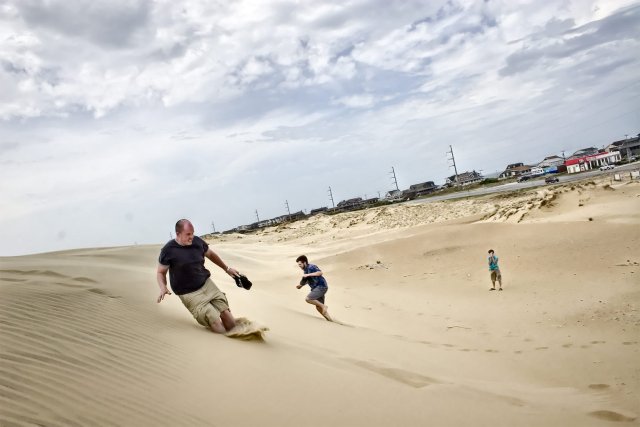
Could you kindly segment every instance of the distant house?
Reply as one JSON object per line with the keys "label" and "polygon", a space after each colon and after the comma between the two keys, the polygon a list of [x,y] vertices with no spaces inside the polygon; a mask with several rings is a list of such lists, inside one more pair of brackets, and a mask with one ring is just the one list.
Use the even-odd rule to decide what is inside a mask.
{"label": "distant house", "polygon": [[631,157],[640,155],[640,133],[638,136],[616,141],[608,145],[605,150],[609,152],[615,151],[619,151],[622,158],[627,159]]}
{"label": "distant house", "polygon": [[391,190],[387,192],[385,196],[385,199],[390,200],[395,200],[400,198],[403,196],[403,192],[400,190]]}
{"label": "distant house", "polygon": [[467,185],[483,181],[484,177],[478,172],[474,171],[466,172],[448,177],[446,180],[447,185]]}
{"label": "distant house", "polygon": [[337,208],[347,208],[355,206],[362,204],[363,200],[362,198],[358,197],[359,198],[355,198],[344,200],[342,201],[337,204]]}
{"label": "distant house", "polygon": [[556,167],[564,164],[565,160],[561,157],[556,155],[552,155],[552,156],[545,157],[542,161],[537,164],[537,166],[544,169],[552,167]]}
{"label": "distant house", "polygon": [[320,208],[313,209],[310,211],[310,215],[314,215],[325,212],[329,209],[326,207],[322,207]]}
{"label": "distant house", "polygon": [[438,186],[435,185],[433,181],[427,181],[427,182],[411,185],[408,189],[403,191],[402,194],[405,197],[409,199],[413,199],[417,197],[431,193],[438,189]]}
{"label": "distant house", "polygon": [[523,163],[515,163],[507,166],[504,172],[499,175],[499,179],[502,179],[518,177],[522,175],[527,175],[531,173],[531,166],[524,165]]}
{"label": "distant house", "polygon": [[594,169],[602,166],[619,162],[622,158],[620,152],[614,151],[610,152],[597,153],[576,158],[573,156],[566,161],[566,165],[568,173],[575,173]]}
{"label": "distant house", "polygon": [[368,207],[369,206],[374,205],[380,201],[377,197],[365,199],[359,198],[354,198],[346,200],[339,202],[335,208],[331,209],[331,211],[345,211],[356,210]]}

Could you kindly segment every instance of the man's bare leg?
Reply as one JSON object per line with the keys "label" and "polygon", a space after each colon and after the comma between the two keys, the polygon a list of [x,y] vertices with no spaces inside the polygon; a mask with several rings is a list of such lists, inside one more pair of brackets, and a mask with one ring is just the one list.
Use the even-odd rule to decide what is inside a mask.
{"label": "man's bare leg", "polygon": [[223,324],[226,330],[226,331],[230,331],[232,329],[236,326],[235,319],[229,309],[226,310],[222,312],[220,317]]}
{"label": "man's bare leg", "polygon": [[215,322],[210,323],[210,327],[213,332],[221,334],[225,334],[227,331],[221,319],[219,318],[214,321]]}
{"label": "man's bare leg", "polygon": [[329,321],[331,321],[331,319],[328,313],[328,306],[324,304],[317,300],[305,299],[306,302],[310,304],[315,306],[317,311],[324,317]]}

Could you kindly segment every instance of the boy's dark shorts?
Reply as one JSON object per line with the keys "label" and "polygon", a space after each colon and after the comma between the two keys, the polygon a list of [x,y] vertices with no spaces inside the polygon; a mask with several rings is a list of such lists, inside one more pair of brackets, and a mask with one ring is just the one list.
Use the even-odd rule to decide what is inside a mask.
{"label": "boy's dark shorts", "polygon": [[309,294],[307,295],[307,299],[312,300],[316,300],[323,304],[324,304],[325,300],[325,295],[328,290],[328,287],[322,286],[318,286],[314,288],[313,288]]}

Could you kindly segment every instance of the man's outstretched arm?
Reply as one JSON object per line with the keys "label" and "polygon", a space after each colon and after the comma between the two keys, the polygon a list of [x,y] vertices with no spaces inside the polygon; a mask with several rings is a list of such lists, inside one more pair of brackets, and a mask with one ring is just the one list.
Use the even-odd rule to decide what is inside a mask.
{"label": "man's outstretched arm", "polygon": [[205,254],[206,257],[232,277],[238,276],[240,273],[236,270],[226,265],[222,259],[210,248],[209,248]]}
{"label": "man's outstretched arm", "polygon": [[163,300],[165,295],[172,295],[167,286],[167,280],[166,275],[170,267],[158,263],[157,274],[157,282],[160,289],[160,294],[156,302],[159,303]]}

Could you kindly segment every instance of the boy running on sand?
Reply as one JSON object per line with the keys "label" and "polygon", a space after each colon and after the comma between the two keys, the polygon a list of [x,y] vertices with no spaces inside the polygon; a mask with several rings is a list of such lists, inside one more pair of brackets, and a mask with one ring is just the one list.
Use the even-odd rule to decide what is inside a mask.
{"label": "boy running on sand", "polygon": [[308,283],[311,289],[305,300],[308,303],[315,306],[317,311],[328,321],[332,321],[332,320],[328,313],[328,306],[324,304],[325,302],[325,295],[328,290],[327,282],[323,275],[322,271],[314,264],[309,264],[307,257],[305,255],[301,255],[295,260],[304,273],[300,284],[296,286],[298,290]]}

